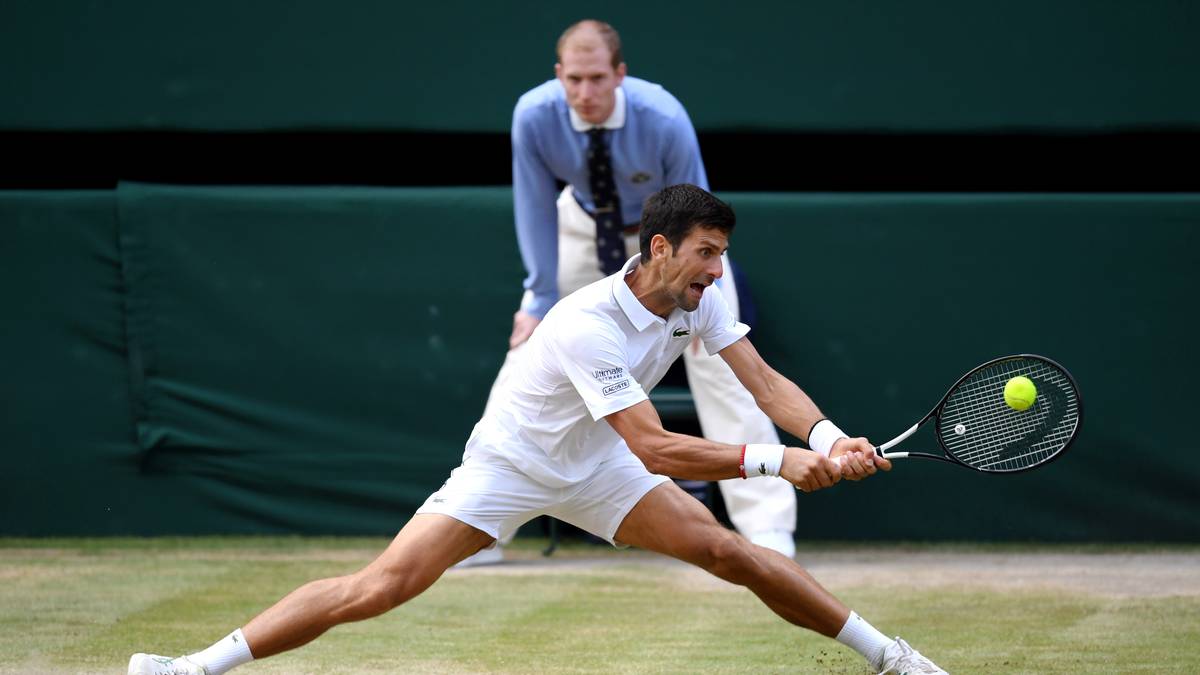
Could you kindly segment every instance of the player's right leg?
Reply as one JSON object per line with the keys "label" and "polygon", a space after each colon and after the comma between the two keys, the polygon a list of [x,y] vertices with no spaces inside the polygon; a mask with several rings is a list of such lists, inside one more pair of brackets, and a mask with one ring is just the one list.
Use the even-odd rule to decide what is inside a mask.
{"label": "player's right leg", "polygon": [[382,614],[416,596],[436,581],[447,568],[493,542],[493,536],[449,516],[436,513],[422,513],[413,517],[381,555],[363,569],[353,574],[314,581],[300,587],[260,614],[242,628],[204,651],[175,659],[146,654],[134,654],[129,665],[129,675],[217,675],[252,658],[259,659],[302,646],[338,624],[366,619]]}
{"label": "player's right leg", "polygon": [[874,667],[886,673],[945,673],[898,638],[892,641],[839,601],[793,560],[765,548],[753,545],[741,536],[722,527],[708,510],[673,484],[664,484],[650,491],[631,509],[616,532],[616,541],[665,554],[696,565],[727,581],[747,587],[774,612],[787,621],[834,639],[858,651]]}

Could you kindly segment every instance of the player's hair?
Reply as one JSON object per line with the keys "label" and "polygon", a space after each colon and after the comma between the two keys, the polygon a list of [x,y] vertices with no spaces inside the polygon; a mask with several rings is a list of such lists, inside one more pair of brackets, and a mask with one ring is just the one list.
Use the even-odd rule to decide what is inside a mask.
{"label": "player's hair", "polygon": [[641,221],[639,242],[643,263],[650,261],[650,241],[655,234],[662,234],[677,252],[684,239],[697,227],[717,229],[728,236],[735,227],[736,219],[733,209],[727,204],[700,187],[689,184],[677,184],[663,189],[649,196],[644,202]]}
{"label": "player's hair", "polygon": [[585,19],[569,26],[562,34],[556,43],[556,55],[560,63],[563,51],[567,40],[577,31],[583,28],[590,28],[596,30],[599,36],[611,53],[611,65],[615,69],[623,62],[623,58],[620,37],[616,30],[608,23],[592,19]]}

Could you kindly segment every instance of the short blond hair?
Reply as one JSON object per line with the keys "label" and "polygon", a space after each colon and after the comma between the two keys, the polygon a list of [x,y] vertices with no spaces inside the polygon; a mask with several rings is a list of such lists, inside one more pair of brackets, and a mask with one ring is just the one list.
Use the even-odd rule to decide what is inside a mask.
{"label": "short blond hair", "polygon": [[573,34],[582,29],[592,29],[596,31],[603,42],[610,51],[611,55],[611,64],[615,70],[623,61],[620,37],[616,30],[608,23],[592,19],[584,19],[573,24],[566,29],[559,38],[556,45],[556,56],[561,63],[563,51],[567,41]]}

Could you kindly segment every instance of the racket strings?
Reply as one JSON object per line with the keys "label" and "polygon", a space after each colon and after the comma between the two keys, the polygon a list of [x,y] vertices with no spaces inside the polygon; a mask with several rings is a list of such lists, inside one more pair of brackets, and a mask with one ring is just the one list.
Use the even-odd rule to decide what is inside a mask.
{"label": "racket strings", "polygon": [[[1010,471],[1024,469],[1047,460],[1065,447],[1073,435],[1079,419],[1078,400],[1073,383],[1067,375],[1051,364],[1040,360],[1014,358],[991,365],[969,376],[949,394],[939,416],[939,432],[946,449],[959,460],[978,469],[994,471]],[[1025,411],[1012,410],[1004,401],[1003,390],[1008,380],[1018,375],[1029,377],[1038,388],[1038,397],[1033,407]]]}
{"label": "racket strings", "polygon": [[1043,424],[1047,415],[1044,395],[1039,405],[1021,415],[1007,414],[1012,412],[996,393],[1003,391],[1003,386],[1014,374],[1012,370],[999,368],[997,372],[983,375],[969,385],[961,387],[954,408],[970,422],[964,426],[972,433],[964,445],[963,457],[976,457],[985,452],[998,450],[1006,446],[1014,438],[1022,438]]}
{"label": "racket strings", "polygon": [[[1069,437],[1069,430],[1058,429],[1051,422],[1062,417],[1062,407],[1053,390],[1043,386],[1043,394],[1039,403],[1032,409],[1018,414],[1000,403],[1002,386],[1015,372],[1011,370],[1002,369],[978,380],[972,388],[964,390],[968,395],[962,400],[968,402],[966,417],[972,426],[968,428],[970,443],[953,443],[960,458],[981,468],[995,470],[1010,470],[1027,466],[1045,460],[1062,446]],[[1021,372],[1045,381],[1047,373],[1022,368]]]}
{"label": "racket strings", "polygon": [[[1071,433],[1071,425],[1052,425],[1053,420],[1065,419],[1060,400],[1052,389],[1044,386],[1040,402],[1033,409],[1017,413],[1001,403],[1002,384],[1017,372],[1010,369],[999,369],[994,372],[984,374],[974,381],[972,387],[964,387],[963,394],[955,408],[970,425],[963,442],[956,442],[958,434],[949,439],[955,447],[956,456],[980,468],[996,470],[1012,470],[1043,461],[1063,446]],[[1035,369],[1020,369],[1020,373],[1031,375],[1044,382],[1048,380],[1046,372],[1034,372]]]}

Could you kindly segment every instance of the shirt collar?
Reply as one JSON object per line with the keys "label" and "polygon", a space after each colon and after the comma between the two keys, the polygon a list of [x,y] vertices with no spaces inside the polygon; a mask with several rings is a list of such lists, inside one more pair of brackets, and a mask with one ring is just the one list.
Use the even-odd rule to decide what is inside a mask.
{"label": "shirt collar", "polygon": [[614,275],[613,286],[613,293],[617,303],[635,328],[640,332],[655,323],[666,324],[665,320],[651,312],[639,301],[624,279],[640,264],[640,254],[636,254],[626,262],[619,273]]}
{"label": "shirt collar", "polygon": [[595,127],[612,130],[622,128],[626,118],[626,98],[622,87],[616,87],[615,92],[615,102],[614,109],[609,118],[598,126],[584,120],[574,109],[569,107],[570,122],[574,130],[581,132],[586,132]]}

